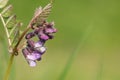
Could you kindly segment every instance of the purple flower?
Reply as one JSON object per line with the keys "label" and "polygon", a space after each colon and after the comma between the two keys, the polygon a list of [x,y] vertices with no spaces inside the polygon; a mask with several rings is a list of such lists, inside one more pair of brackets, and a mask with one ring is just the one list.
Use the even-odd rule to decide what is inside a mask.
{"label": "purple flower", "polygon": [[36,42],[34,45],[34,49],[39,52],[41,53],[39,54],[43,54],[46,50],[46,49],[43,45],[44,43],[40,41]]}
{"label": "purple flower", "polygon": [[39,41],[35,43],[34,45],[35,49],[37,47],[41,47],[45,44],[43,42]]}
{"label": "purple flower", "polygon": [[38,38],[42,40],[48,40],[49,38],[48,34],[47,36],[43,31],[40,31],[38,34]]}
{"label": "purple flower", "polygon": [[44,47],[38,47],[35,49],[39,52],[41,53],[39,54],[43,54],[46,50],[46,48]]}
{"label": "purple flower", "polygon": [[25,37],[27,39],[29,39],[35,36],[36,35],[32,32],[28,33]]}
{"label": "purple flower", "polygon": [[45,31],[45,33],[54,33],[58,31],[56,30],[58,29],[54,28],[54,22],[53,22],[46,24]]}
{"label": "purple flower", "polygon": [[26,56],[30,54],[28,50],[25,48],[21,50],[23,51],[22,52],[25,58],[28,57]]}
{"label": "purple flower", "polygon": [[41,54],[39,52],[35,51],[31,53],[32,54],[27,55],[26,59],[30,60],[34,60],[34,61],[40,58],[41,58]]}
{"label": "purple flower", "polygon": [[[29,65],[32,67],[36,66],[36,61],[40,61],[42,56],[46,51],[46,47],[44,47],[45,42],[50,39],[53,39],[54,36],[53,33],[57,32],[56,28],[54,28],[54,22],[49,23],[45,21],[40,25],[35,27],[35,25],[31,26],[31,27],[33,31],[27,34],[25,37],[27,41],[27,45],[26,46],[22,51],[23,54]],[[36,41],[34,41],[33,37],[37,37],[39,39]]]}
{"label": "purple flower", "polygon": [[29,66],[34,67],[36,66],[36,61],[30,60],[28,60],[28,62]]}
{"label": "purple flower", "polygon": [[35,43],[33,40],[28,39],[27,42],[27,46],[33,48]]}
{"label": "purple flower", "polygon": [[49,38],[50,37],[44,34],[43,34],[38,37],[43,40],[48,40]]}
{"label": "purple flower", "polygon": [[22,50],[22,52],[26,60],[31,67],[32,67],[36,66],[36,62],[33,60],[27,58],[28,55],[30,55],[29,51],[25,48]]}
{"label": "purple flower", "polygon": [[36,60],[42,59],[41,58],[41,53],[36,51],[34,51],[31,53],[29,52],[27,48],[26,48],[22,50],[23,54],[29,65],[33,67],[34,66],[36,66]]}
{"label": "purple flower", "polygon": [[55,33],[57,30],[53,28],[46,28],[45,31],[47,33]]}

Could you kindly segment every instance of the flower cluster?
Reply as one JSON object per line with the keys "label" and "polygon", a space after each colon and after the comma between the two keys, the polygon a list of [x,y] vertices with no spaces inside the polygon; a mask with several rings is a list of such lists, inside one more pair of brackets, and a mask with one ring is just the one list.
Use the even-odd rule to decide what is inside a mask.
{"label": "flower cluster", "polygon": [[[22,48],[22,52],[28,63],[31,67],[37,66],[36,65],[36,61],[40,61],[41,60],[41,56],[45,53],[46,49],[46,47],[44,45],[47,40],[52,39],[53,39],[54,36],[53,33],[56,33],[57,30],[54,28],[54,22],[49,23],[45,21],[40,25],[36,27],[37,26],[33,25],[31,26],[32,32],[27,33],[25,37],[27,41],[27,45],[23,50]],[[37,37],[39,39],[36,41],[34,41],[33,37]]]}

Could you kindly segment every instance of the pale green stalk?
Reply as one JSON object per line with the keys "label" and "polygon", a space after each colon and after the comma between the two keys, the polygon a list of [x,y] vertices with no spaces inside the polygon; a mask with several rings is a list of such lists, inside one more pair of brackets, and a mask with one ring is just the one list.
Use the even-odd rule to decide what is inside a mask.
{"label": "pale green stalk", "polygon": [[9,62],[8,67],[3,80],[8,80],[11,68],[13,62],[14,56],[14,54],[12,52]]}
{"label": "pale green stalk", "polygon": [[77,46],[73,53],[71,54],[66,65],[65,66],[65,67],[59,78],[59,80],[65,80],[66,77],[75,59],[76,59],[77,55],[84,44],[86,40],[92,31],[93,28],[94,27],[90,25],[85,31],[85,33],[82,37]]}
{"label": "pale green stalk", "polygon": [[4,20],[1,14],[0,13],[0,18],[2,22],[7,36],[8,40],[9,46],[11,46],[11,42],[9,37],[10,37],[9,33]]}
{"label": "pale green stalk", "polygon": [[96,80],[102,80],[103,71],[104,63],[104,54],[102,52],[100,55],[100,60],[98,69],[97,73]]}
{"label": "pale green stalk", "polygon": [[[29,31],[30,27],[30,23],[33,21],[31,20],[27,28],[21,35],[18,42],[17,43],[13,49],[13,53],[12,51],[11,55],[8,66],[7,70],[4,77],[4,80],[8,80],[11,68],[13,62],[14,56],[15,55],[17,55],[17,51],[18,53],[17,48],[22,40],[25,34]],[[8,39],[9,46],[11,46],[11,42],[9,38],[10,36],[8,31],[4,20],[1,14],[0,13],[0,18],[2,22],[5,29],[6,34]]]}
{"label": "pale green stalk", "polygon": [[[12,54],[9,61],[10,61],[8,67],[8,68],[5,74],[4,80],[8,80],[8,78],[10,71],[12,63],[14,58],[14,54]],[[8,40],[9,47],[10,45],[11,47],[11,42],[9,38],[10,36],[7,28],[4,20],[1,14],[0,13],[0,18],[2,22],[7,36]]]}

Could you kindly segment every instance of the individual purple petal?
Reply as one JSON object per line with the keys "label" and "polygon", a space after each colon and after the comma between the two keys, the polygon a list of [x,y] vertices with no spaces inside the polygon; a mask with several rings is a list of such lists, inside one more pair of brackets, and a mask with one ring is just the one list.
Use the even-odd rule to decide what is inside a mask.
{"label": "individual purple petal", "polygon": [[43,31],[39,31],[38,36],[39,39],[42,40],[48,40],[49,38]]}
{"label": "individual purple petal", "polygon": [[57,29],[55,28],[46,28],[45,31],[45,33],[56,33],[57,31]]}
{"label": "individual purple petal", "polygon": [[45,31],[45,33],[53,33],[54,31],[54,29],[50,28],[46,28]]}
{"label": "individual purple petal", "polygon": [[55,29],[54,27],[53,33],[56,33],[57,31],[56,27]]}
{"label": "individual purple petal", "polygon": [[26,48],[30,55],[34,50],[34,48],[28,46],[27,48],[26,46]]}
{"label": "individual purple petal", "polygon": [[35,49],[36,50],[40,52],[42,55],[46,50],[46,49],[43,45],[45,44],[41,41],[37,41],[39,42],[36,42],[34,47]]}
{"label": "individual purple petal", "polygon": [[42,53],[46,51],[46,48],[42,46],[42,47],[39,48],[40,52]]}
{"label": "individual purple petal", "polygon": [[27,42],[28,46],[30,47],[34,47],[34,43],[36,43],[32,40],[28,39]]}
{"label": "individual purple petal", "polygon": [[25,58],[26,58],[28,54],[30,54],[26,48],[22,49],[22,52]]}
{"label": "individual purple petal", "polygon": [[[32,67],[36,66],[36,62],[30,59],[27,59],[27,56],[30,55],[30,54],[26,48],[22,50],[24,56],[30,66]],[[38,59],[39,59],[39,58],[38,57]]]}
{"label": "individual purple petal", "polygon": [[28,39],[29,39],[35,36],[36,35],[32,32],[31,32],[27,34],[26,34],[25,38]]}
{"label": "individual purple petal", "polygon": [[54,22],[47,24],[45,28],[45,33],[54,33],[58,31],[56,30],[58,29],[54,28]]}
{"label": "individual purple petal", "polygon": [[36,62],[32,60],[28,60],[28,62],[29,66],[34,67],[36,66]]}
{"label": "individual purple petal", "polygon": [[35,49],[41,53],[39,54],[43,54],[46,50],[46,48],[42,46],[43,47],[38,47]]}
{"label": "individual purple petal", "polygon": [[35,49],[36,47],[40,47],[43,46],[43,42],[39,41],[34,44]]}
{"label": "individual purple petal", "polygon": [[40,36],[39,37],[39,38],[44,40],[48,40],[50,38],[46,35],[44,34]]}
{"label": "individual purple petal", "polygon": [[40,55],[39,53],[34,51],[34,52],[28,55],[27,56],[26,58],[30,60],[36,60],[40,58],[41,57],[41,53]]}
{"label": "individual purple petal", "polygon": [[39,39],[44,40],[48,40],[50,38],[44,33],[42,32],[44,31],[40,31],[38,34]]}

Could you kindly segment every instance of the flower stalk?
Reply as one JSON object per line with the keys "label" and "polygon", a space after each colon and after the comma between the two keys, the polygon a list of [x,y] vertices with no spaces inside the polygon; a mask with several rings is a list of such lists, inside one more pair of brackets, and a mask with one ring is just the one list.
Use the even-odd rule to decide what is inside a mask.
{"label": "flower stalk", "polygon": [[8,80],[9,78],[9,76],[12,65],[14,57],[14,53],[12,54],[11,55],[7,69],[3,80]]}
{"label": "flower stalk", "polygon": [[[18,55],[17,52],[18,54],[17,49],[18,45],[19,45],[23,38],[25,34],[29,31],[30,27],[29,26],[22,34],[19,39],[19,40],[15,46],[12,53],[10,57],[9,63],[4,77],[4,80],[8,80],[11,68],[13,62],[14,56],[14,55]],[[0,13],[0,18],[3,24],[6,34],[7,38],[8,38],[8,42],[9,46],[11,46],[11,42],[9,38],[10,36],[8,30],[6,26],[6,24],[1,14]],[[28,27],[29,25],[30,25],[29,23]]]}
{"label": "flower stalk", "polygon": [[[4,80],[8,80],[11,68],[14,58],[14,55],[18,55],[17,52],[18,54],[17,49],[18,46],[22,40],[24,36],[29,30],[31,28],[28,27],[22,34],[19,39],[19,40],[15,46],[13,50],[13,53],[11,54],[8,66],[4,77]],[[0,14],[0,17],[4,27],[5,27],[5,30],[7,31],[7,27],[6,29],[4,20]],[[6,35],[9,36],[9,34]],[[7,33],[7,32],[6,32],[6,33]]]}
{"label": "flower stalk", "polygon": [[[5,74],[4,79],[4,80],[8,80],[11,68],[13,61],[14,57],[14,53],[13,53],[10,58],[8,67]],[[3,24],[6,34],[6,35],[8,39],[8,43],[10,47],[11,43],[11,42],[9,38],[10,37],[9,34],[8,30],[6,26],[6,24],[1,14],[0,13],[0,18]]]}
{"label": "flower stalk", "polygon": [[[24,33],[20,34],[20,28],[18,27],[22,27],[21,22],[18,22],[18,20],[16,20],[16,14],[15,16],[12,12],[12,5],[10,5],[3,10],[0,14],[0,18],[3,24],[6,34],[9,46],[9,53],[11,53],[10,59],[9,62],[4,78],[4,80],[8,80],[9,78],[9,76],[11,68],[14,58],[15,54],[17,56],[19,51],[21,50],[22,53],[29,65],[29,66],[34,67],[36,66],[36,61],[40,61],[41,60],[41,56],[46,52],[46,47],[44,46],[46,42],[47,41],[54,38],[54,36],[53,34],[57,32],[57,30],[54,26],[54,22],[47,22],[47,18],[51,11],[52,5],[52,0],[51,1],[48,5],[43,8],[41,7],[37,8],[35,12],[33,17],[26,28],[23,32]],[[32,37],[37,37],[37,41],[34,41],[36,40]],[[20,43],[23,41],[24,44]],[[30,30],[31,28],[31,32],[29,32]]]}

